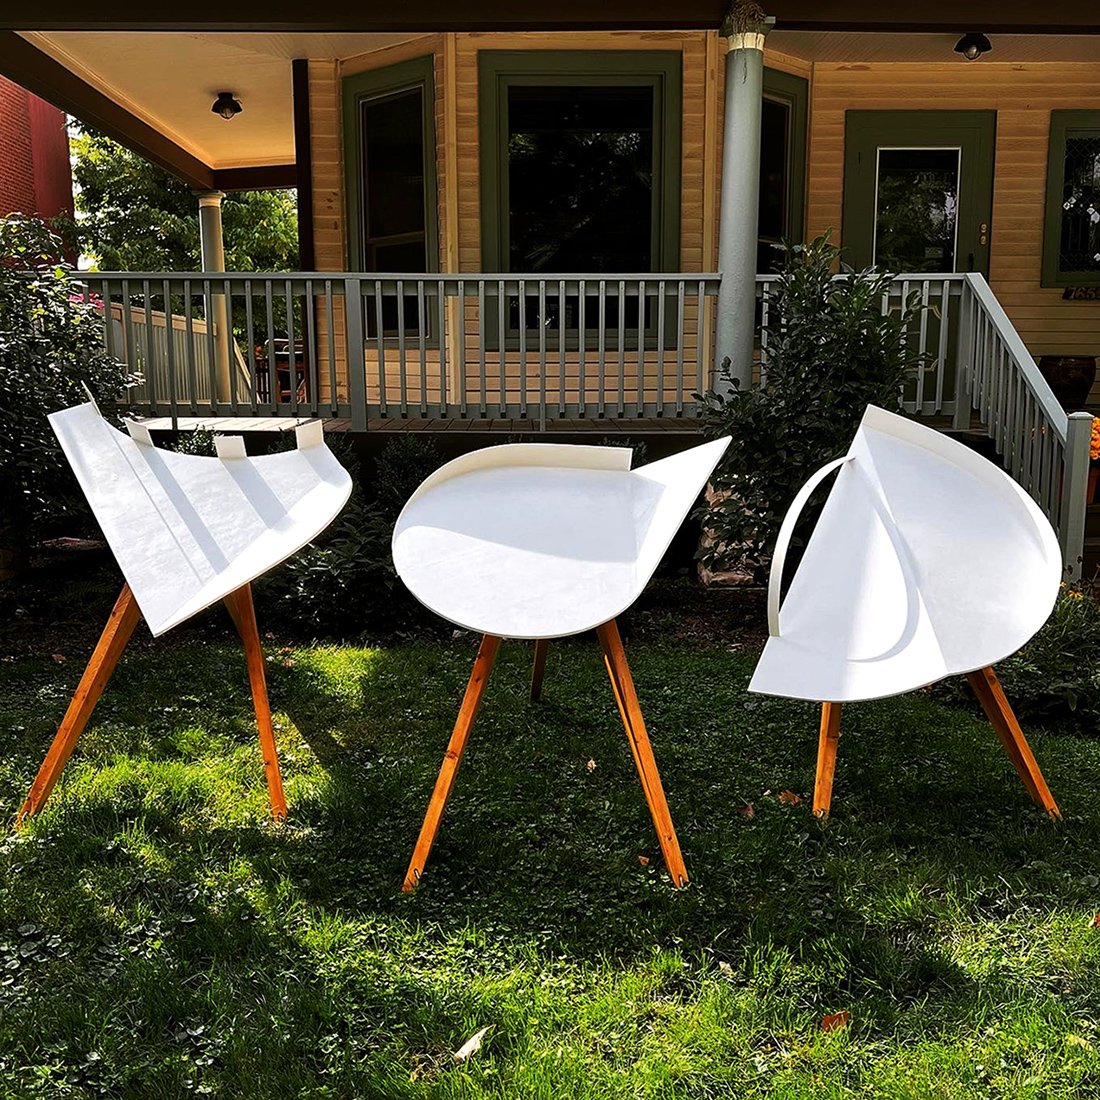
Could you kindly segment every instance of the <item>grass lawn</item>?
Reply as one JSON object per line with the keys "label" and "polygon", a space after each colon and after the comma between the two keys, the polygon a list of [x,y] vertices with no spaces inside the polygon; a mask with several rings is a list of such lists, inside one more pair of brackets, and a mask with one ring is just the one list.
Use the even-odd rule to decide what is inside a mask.
{"label": "grass lawn", "polygon": [[[476,647],[469,636],[441,645],[272,649],[269,677],[292,815],[284,827],[270,824],[242,657],[237,646],[198,639],[137,646],[126,656],[45,813],[0,843],[0,1094],[4,1097],[545,1097],[1100,1097],[1100,889],[1100,742],[1028,731],[1066,821],[1055,826],[1034,809],[985,721],[920,694],[846,708],[832,819],[820,825],[808,809],[816,741],[816,707],[746,695],[754,655],[694,644],[659,646],[626,635],[627,648],[693,884],[681,893],[671,889],[594,642],[552,646],[543,704],[525,701],[529,645],[505,645],[420,892],[404,897],[400,884]],[[64,661],[0,662],[0,813],[10,821],[36,769],[87,655],[81,647]],[[460,1065],[451,1054],[484,1026],[482,1049]],[[823,1031],[822,1017],[848,1011],[848,1026]]]}

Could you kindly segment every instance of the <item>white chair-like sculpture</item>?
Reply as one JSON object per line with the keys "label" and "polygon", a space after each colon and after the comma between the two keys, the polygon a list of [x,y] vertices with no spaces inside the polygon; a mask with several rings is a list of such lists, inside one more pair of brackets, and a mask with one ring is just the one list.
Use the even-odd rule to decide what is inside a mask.
{"label": "white chair-like sculpture", "polygon": [[137,623],[143,616],[155,637],[223,600],[241,637],[245,651],[272,811],[281,820],[287,809],[277,757],[266,686],[264,662],[251,594],[251,582],[297,551],[323,531],[343,507],[351,491],[351,478],[324,443],[320,420],[297,427],[297,450],[253,458],[246,457],[243,437],[217,437],[217,457],[192,456],[157,449],[142,424],[128,422],[128,435],[113,428],[91,402],[52,414],[49,419],[126,581],[17,820],[40,809],[53,789]]}
{"label": "white chair-like sculpture", "polygon": [[392,553],[399,576],[422,603],[445,619],[482,635],[479,651],[404,882],[406,892],[418,886],[501,640],[506,637],[536,642],[531,697],[539,696],[549,640],[596,629],[616,700],[672,881],[677,887],[687,883],[687,875],[615,620],[638,598],[729,442],[721,439],[631,471],[631,449],[547,444],[516,444],[491,447],[454,460],[427,478],[410,498],[396,523]]}
{"label": "white chair-like sculpture", "polygon": [[[873,406],[868,408],[848,454],[817,471],[799,492],[783,523],[771,569],[768,599],[769,637],[750,685],[751,691],[823,702],[813,809],[820,817],[829,814],[842,703],[900,694],[955,674],[964,673],[1032,799],[1054,818],[1060,813],[991,666],[1021,647],[1044,624],[1056,600],[1063,564],[1051,524],[1024,490],[996,466],[945,435]],[[834,470],[838,475],[780,608],[780,589],[785,555],[798,517],[813,491]]]}

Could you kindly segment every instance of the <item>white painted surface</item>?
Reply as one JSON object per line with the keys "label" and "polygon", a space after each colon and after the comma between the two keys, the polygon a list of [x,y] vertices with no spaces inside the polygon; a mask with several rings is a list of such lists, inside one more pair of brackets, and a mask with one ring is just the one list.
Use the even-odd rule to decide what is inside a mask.
{"label": "white painted surface", "polygon": [[514,444],[487,448],[456,459],[427,478],[408,501],[397,522],[393,538],[393,555],[398,574],[416,597],[437,614],[462,627],[481,633],[523,639],[563,637],[593,628],[617,616],[637,599],[727,446],[725,439],[702,445],[631,472],[629,449],[551,444]]}
{"label": "white painted surface", "polygon": [[[955,440],[883,410],[869,406],[808,544],[749,687],[752,691],[811,700],[841,702],[889,696],[993,664],[1016,651],[1042,626],[1054,605],[1061,575],[1061,558],[1054,530],[1031,498],[1004,472]],[[778,568],[773,570],[771,598],[776,598]],[[776,555],[781,559],[787,544],[781,539]]]}
{"label": "white painted surface", "polygon": [[317,425],[306,424],[298,432],[298,450],[248,459],[239,443],[219,442],[219,457],[192,456],[165,451],[116,430],[89,403],[54,413],[49,420],[153,635],[160,635],[265,573],[315,538],[339,513],[351,492],[351,478],[326,446]]}

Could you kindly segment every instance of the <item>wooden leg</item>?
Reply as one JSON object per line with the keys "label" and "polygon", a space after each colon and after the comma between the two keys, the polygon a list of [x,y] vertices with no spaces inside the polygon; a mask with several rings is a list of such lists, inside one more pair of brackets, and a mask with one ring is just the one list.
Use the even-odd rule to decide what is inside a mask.
{"label": "wooden leg", "polygon": [[826,818],[829,814],[835,768],[841,716],[841,703],[824,702],[822,708],[819,737],[819,744],[813,803],[813,813],[820,818]]}
{"label": "wooden leg", "polygon": [[530,685],[530,701],[539,701],[541,697],[541,690],[545,672],[549,643],[546,639],[535,640],[534,649],[534,654]]}
{"label": "wooden leg", "polygon": [[1060,811],[1051,794],[1023,732],[992,668],[987,667],[967,675],[968,680],[1009,757],[1034,802],[1045,810],[1052,818],[1061,819]]}
{"label": "wooden leg", "polygon": [[259,737],[272,812],[276,820],[286,819],[287,807],[279,766],[266,682],[265,663],[249,584],[226,596],[224,601],[243,643],[253,699]]}
{"label": "wooden leg", "polygon": [[410,892],[418,886],[425,865],[438,831],[442,815],[453,786],[470,731],[476,718],[501,641],[500,637],[485,635],[482,640],[451,737],[432,794],[403,884],[403,892]]}
{"label": "wooden leg", "polygon": [[79,683],[46,757],[16,818],[17,826],[28,815],[37,812],[45,803],[87,723],[141,615],[128,585],[124,585]]}
{"label": "wooden leg", "polygon": [[669,810],[616,623],[612,620],[596,628],[612,687],[655,827],[667,869],[676,887],[683,887],[689,880]]}

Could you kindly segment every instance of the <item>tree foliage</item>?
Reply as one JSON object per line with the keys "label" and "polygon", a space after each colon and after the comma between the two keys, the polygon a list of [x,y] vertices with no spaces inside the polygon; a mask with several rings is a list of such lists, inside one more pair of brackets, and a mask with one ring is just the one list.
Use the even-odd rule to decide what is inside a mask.
{"label": "tree foliage", "polygon": [[86,302],[74,291],[72,269],[56,259],[61,253],[61,241],[39,220],[18,215],[0,219],[0,548],[20,551],[85,507],[46,417],[51,412],[88,400],[81,384],[86,384],[105,413],[111,412],[124,387],[134,380],[122,365],[104,351],[101,308],[97,302]]}
{"label": "tree foliage", "polygon": [[[718,491],[702,517],[717,541],[702,557],[708,568],[741,566],[762,581],[785,510],[810,474],[831,459],[845,453],[868,403],[899,412],[904,385],[926,362],[907,337],[922,309],[918,292],[884,315],[881,305],[893,276],[870,270],[857,272],[843,266],[838,277],[839,251],[825,235],[806,245],[786,245],[784,262],[773,289],[767,325],[767,371],[762,385],[741,389],[724,363],[727,387],[702,395],[705,431],[712,436],[733,436],[713,484]],[[804,513],[802,528],[811,525],[817,513],[813,506]]]}
{"label": "tree foliage", "polygon": [[[169,173],[103,135],[82,128],[71,137],[78,218],[73,230],[76,245],[103,270],[197,270],[200,266],[200,237],[197,198],[191,190]],[[282,271],[295,269],[298,265],[296,204],[293,190],[231,192],[224,198],[222,211],[227,271]]]}

